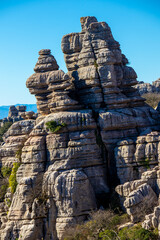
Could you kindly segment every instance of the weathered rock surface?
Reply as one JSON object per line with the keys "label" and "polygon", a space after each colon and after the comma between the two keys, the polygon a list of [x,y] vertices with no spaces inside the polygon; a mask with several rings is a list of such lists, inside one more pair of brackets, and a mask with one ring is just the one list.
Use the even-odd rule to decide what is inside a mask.
{"label": "weathered rock surface", "polygon": [[154,228],[158,228],[160,232],[160,225],[159,218],[160,214],[159,207],[159,198],[160,188],[159,175],[160,171],[158,166],[156,166],[156,167],[143,173],[141,177],[141,179],[128,182],[125,183],[116,187],[116,191],[119,193],[122,198],[123,204],[126,209],[127,212],[130,216],[133,223],[143,221],[142,226],[143,227],[147,229]]}
{"label": "weathered rock surface", "polygon": [[5,144],[3,144],[0,148],[0,165],[7,166],[12,166],[13,162],[17,162],[17,158],[16,155],[17,151],[21,149],[23,146],[24,142],[28,139],[29,135],[29,134],[34,126],[35,122],[35,120],[21,120],[23,121],[19,121],[13,124],[5,134],[4,137]]}
{"label": "weathered rock surface", "polygon": [[148,83],[144,83],[143,81],[137,83],[134,87],[134,88],[138,90],[141,96],[142,95],[148,93],[160,93],[160,79],[156,79],[158,80],[152,82],[152,84]]}
{"label": "weathered rock surface", "polygon": [[[157,196],[158,192],[156,176],[159,157],[159,124],[160,114],[145,103],[144,100],[133,86],[137,83],[137,76],[133,68],[127,66],[128,60],[121,52],[119,43],[115,41],[108,25],[104,22],[98,22],[95,17],[83,17],[81,20],[82,32],[65,35],[62,40],[62,49],[68,70],[67,74],[60,70],[56,61],[47,48],[40,51],[38,61],[34,69],[35,73],[27,80],[26,84],[30,92],[36,96],[39,115],[36,120],[26,120],[14,123],[5,135],[5,143],[0,149],[0,160],[2,165],[11,163],[15,161],[15,153],[19,144],[22,149],[21,164],[16,175],[18,184],[8,211],[8,215],[2,223],[0,232],[2,240],[6,239],[37,240],[42,238],[46,240],[63,239],[63,233],[68,226],[85,220],[90,211],[99,207],[106,201],[111,188],[119,183],[125,183],[117,187],[117,191],[125,202],[125,206],[133,221],[141,220],[144,216],[137,217],[137,213],[144,203],[144,212],[150,213],[158,203]],[[52,123],[54,127],[53,131],[48,130],[47,123]],[[5,211],[4,204],[0,207],[0,211]],[[150,174],[145,171],[149,168],[153,169]],[[147,211],[150,203],[152,203],[151,210]],[[28,118],[32,117],[28,113]]]}
{"label": "weathered rock surface", "polygon": [[117,174],[119,178],[121,184],[135,179],[139,179],[140,178],[142,173],[148,170],[148,168],[153,168],[157,165],[160,160],[159,150],[160,146],[160,134],[157,132],[151,132],[151,133],[137,137],[136,141],[131,140],[133,139],[128,139],[117,143],[117,147],[115,149],[116,166],[117,170]]}

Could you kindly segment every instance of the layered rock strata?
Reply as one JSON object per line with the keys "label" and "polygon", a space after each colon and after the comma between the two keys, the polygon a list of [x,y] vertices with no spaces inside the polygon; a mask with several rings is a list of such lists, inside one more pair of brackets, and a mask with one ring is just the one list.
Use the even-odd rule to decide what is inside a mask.
{"label": "layered rock strata", "polygon": [[72,88],[71,83],[69,80],[69,76],[65,74],[62,70],[59,70],[59,67],[54,57],[51,55],[50,50],[46,49],[48,50],[42,50],[38,52],[40,56],[36,65],[34,69],[35,73],[27,80],[26,84],[29,89],[31,93],[35,95],[37,100],[37,107],[38,111],[41,115],[45,115],[54,112],[66,110],[70,110],[79,109],[78,102],[70,98],[69,95],[70,89]]}
{"label": "layered rock strata", "polygon": [[160,209],[159,205],[160,183],[160,170],[158,166],[154,167],[156,168],[150,169],[142,174],[140,179],[132,181],[126,182],[122,185],[118,185],[116,188],[117,193],[121,196],[121,198],[124,207],[131,218],[132,223],[142,222],[142,227],[149,230],[149,229],[158,228],[159,234],[160,236]]}
{"label": "layered rock strata", "polygon": [[130,138],[135,141],[138,136],[149,128],[150,131],[159,129],[158,122],[159,114],[146,104],[144,103],[144,99],[140,96],[137,90],[132,86],[137,85],[136,74],[132,67],[127,66],[128,62],[127,58],[121,52],[119,43],[115,41],[108,25],[104,22],[97,22],[96,17],[86,17],[81,19],[82,33],[74,33],[65,35],[62,40],[62,49],[68,70],[68,74],[75,86],[75,89],[79,98],[79,102],[87,108],[91,108],[95,114],[96,121],[100,130],[102,141],[105,146],[110,178],[110,183],[114,182],[113,177],[116,171],[113,149],[115,144],[120,140]]}
{"label": "layered rock strata", "polygon": [[160,93],[160,79],[156,79],[158,80],[152,82],[152,84],[148,83],[144,83],[143,81],[137,83],[134,87],[134,88],[138,90],[141,96],[142,95],[148,93]]}
{"label": "layered rock strata", "polygon": [[[68,225],[78,223],[86,219],[89,212],[107,202],[107,198],[111,188],[117,184],[132,180],[133,184],[138,177],[141,183],[130,187],[129,194],[139,186],[140,186],[137,205],[142,202],[149,204],[150,198],[155,207],[158,203],[157,197],[158,191],[154,184],[156,180],[154,178],[152,187],[150,180],[141,181],[147,169],[151,168],[156,172],[159,155],[159,133],[151,131],[159,131],[159,113],[146,104],[139,94],[137,90],[132,87],[137,83],[136,79],[137,75],[132,68],[127,66],[128,60],[121,52],[119,43],[115,41],[108,25],[103,22],[98,22],[95,17],[85,17],[81,19],[82,32],[69,34],[62,38],[62,49],[68,70],[67,75],[62,71],[48,48],[40,51],[38,61],[34,69],[35,73],[28,79],[26,84],[30,92],[36,96],[39,115],[36,120],[26,120],[13,124],[5,136],[6,142],[0,149],[3,154],[1,158],[2,165],[6,164],[2,158],[6,156],[6,162],[10,162],[10,155],[4,154],[7,147],[7,142],[12,144],[14,136],[22,145],[21,164],[16,175],[18,184],[5,220],[1,225],[1,239],[21,239],[25,240],[46,239],[63,239],[63,234]],[[136,213],[137,209],[129,202],[127,206],[128,211]],[[117,190],[122,196],[122,202],[127,195],[122,194],[123,184]]]}
{"label": "layered rock strata", "polygon": [[117,173],[119,179],[121,184],[135,179],[139,179],[140,178],[142,173],[146,171],[150,168],[151,169],[155,167],[158,163],[160,160],[159,150],[160,148],[160,136],[158,132],[151,132],[151,133],[137,137],[137,139],[135,142],[131,139],[124,140],[117,143],[117,147],[115,149],[115,154]]}
{"label": "layered rock strata", "polygon": [[13,162],[17,162],[16,152],[21,149],[22,149],[23,146],[25,141],[28,139],[29,135],[29,134],[34,126],[35,122],[35,120],[22,120],[24,121],[19,121],[13,124],[5,134],[4,136],[4,140],[5,144],[3,144],[0,148],[0,164],[4,166],[12,166]]}

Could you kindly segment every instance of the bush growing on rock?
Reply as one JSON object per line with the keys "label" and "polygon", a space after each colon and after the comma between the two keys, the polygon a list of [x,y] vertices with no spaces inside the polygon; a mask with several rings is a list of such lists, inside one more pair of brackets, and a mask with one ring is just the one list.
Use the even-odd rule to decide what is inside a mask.
{"label": "bush growing on rock", "polygon": [[7,166],[3,166],[1,169],[2,176],[5,178],[5,177],[9,177],[11,173],[12,169],[12,168]]}
{"label": "bush growing on rock", "polygon": [[5,132],[7,132],[7,131],[12,124],[12,122],[7,122],[5,123],[4,123],[3,127],[0,128],[0,142],[3,142],[3,138],[2,138]]}
{"label": "bush growing on rock", "polygon": [[17,185],[16,174],[18,169],[21,164],[20,162],[16,162],[12,164],[14,165],[13,166],[11,174],[9,178],[9,187],[11,188],[11,192],[14,193],[16,190]]}
{"label": "bush growing on rock", "polygon": [[9,185],[8,180],[9,177],[11,173],[12,168],[5,166],[3,166],[3,168],[2,166],[0,170],[1,174],[1,179],[0,194],[0,201],[3,201]]}
{"label": "bush growing on rock", "polygon": [[147,230],[141,227],[141,225],[137,225],[135,226],[134,226],[128,229],[127,227],[126,229],[126,227],[119,231],[118,235],[119,239],[124,240],[158,240],[158,233],[150,231],[151,230]]}
{"label": "bush growing on rock", "polygon": [[16,158],[17,158],[19,162],[21,162],[22,148],[19,148],[16,153]]}
{"label": "bush growing on rock", "polygon": [[61,128],[66,126],[66,124],[64,123],[59,123],[58,121],[58,123],[55,121],[50,121],[46,123],[47,128],[52,132],[54,133],[58,132]]}
{"label": "bush growing on rock", "polygon": [[0,188],[0,202],[3,201],[8,188],[8,182],[4,183],[3,184]]}

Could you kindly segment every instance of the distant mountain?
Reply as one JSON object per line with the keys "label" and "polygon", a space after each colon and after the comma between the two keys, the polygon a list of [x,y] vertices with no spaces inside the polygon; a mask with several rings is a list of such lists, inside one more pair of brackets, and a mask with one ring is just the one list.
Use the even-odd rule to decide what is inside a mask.
{"label": "distant mountain", "polygon": [[[11,106],[0,106],[0,119],[2,119],[8,116],[9,108]],[[34,111],[36,114],[37,110],[37,105],[35,104],[17,104],[14,106],[25,105],[27,107],[26,111]]]}

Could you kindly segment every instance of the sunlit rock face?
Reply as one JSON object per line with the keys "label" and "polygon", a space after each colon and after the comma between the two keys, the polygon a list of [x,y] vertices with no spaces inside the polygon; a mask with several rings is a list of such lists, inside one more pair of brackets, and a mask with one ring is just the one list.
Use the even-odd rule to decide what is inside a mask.
{"label": "sunlit rock face", "polygon": [[37,100],[37,106],[38,112],[42,115],[46,115],[52,112],[57,112],[66,110],[70,110],[79,109],[78,103],[76,100],[72,99],[69,97],[69,93],[72,89],[72,85],[70,81],[69,80],[69,76],[66,74],[61,70],[59,70],[59,67],[54,57],[51,55],[50,50],[46,49],[42,49],[44,50],[39,51],[39,55],[40,55],[34,69],[35,73],[27,80],[26,85],[29,89],[31,93],[35,95]]}
{"label": "sunlit rock face", "polygon": [[[35,73],[27,80],[26,84],[31,94],[34,94],[37,100],[38,118],[34,120],[26,120],[14,123],[5,136],[5,143],[0,149],[0,161],[3,166],[7,162],[11,164],[16,161],[15,150],[9,153],[8,146],[13,146],[17,141],[21,150],[21,163],[16,175],[18,185],[14,194],[10,195],[11,204],[7,209],[4,202],[0,205],[1,227],[0,234],[2,239],[13,239],[28,240],[43,239],[48,240],[63,239],[63,234],[68,226],[84,221],[90,211],[108,204],[108,196],[112,188],[119,184],[138,179],[142,183],[129,187],[134,189],[139,186],[140,191],[144,192],[144,202],[150,204],[150,196],[155,207],[157,203],[156,189],[146,181],[141,180],[149,166],[154,172],[158,162],[159,146],[159,123],[159,113],[144,103],[137,90],[132,87],[137,83],[135,70],[127,66],[128,60],[121,52],[119,43],[115,41],[108,25],[104,22],[98,22],[95,17],[83,17],[81,20],[82,32],[65,35],[62,40],[62,49],[68,71],[66,75],[59,67],[49,48],[40,50],[38,61],[34,69]],[[140,208],[135,208],[126,200],[125,205],[128,209],[132,208],[136,214]],[[123,184],[116,188],[119,194],[132,190],[123,190]],[[46,124],[52,122],[53,126],[52,132]],[[135,193],[138,198],[142,201],[142,196]],[[144,158],[148,160],[144,165]]]}

